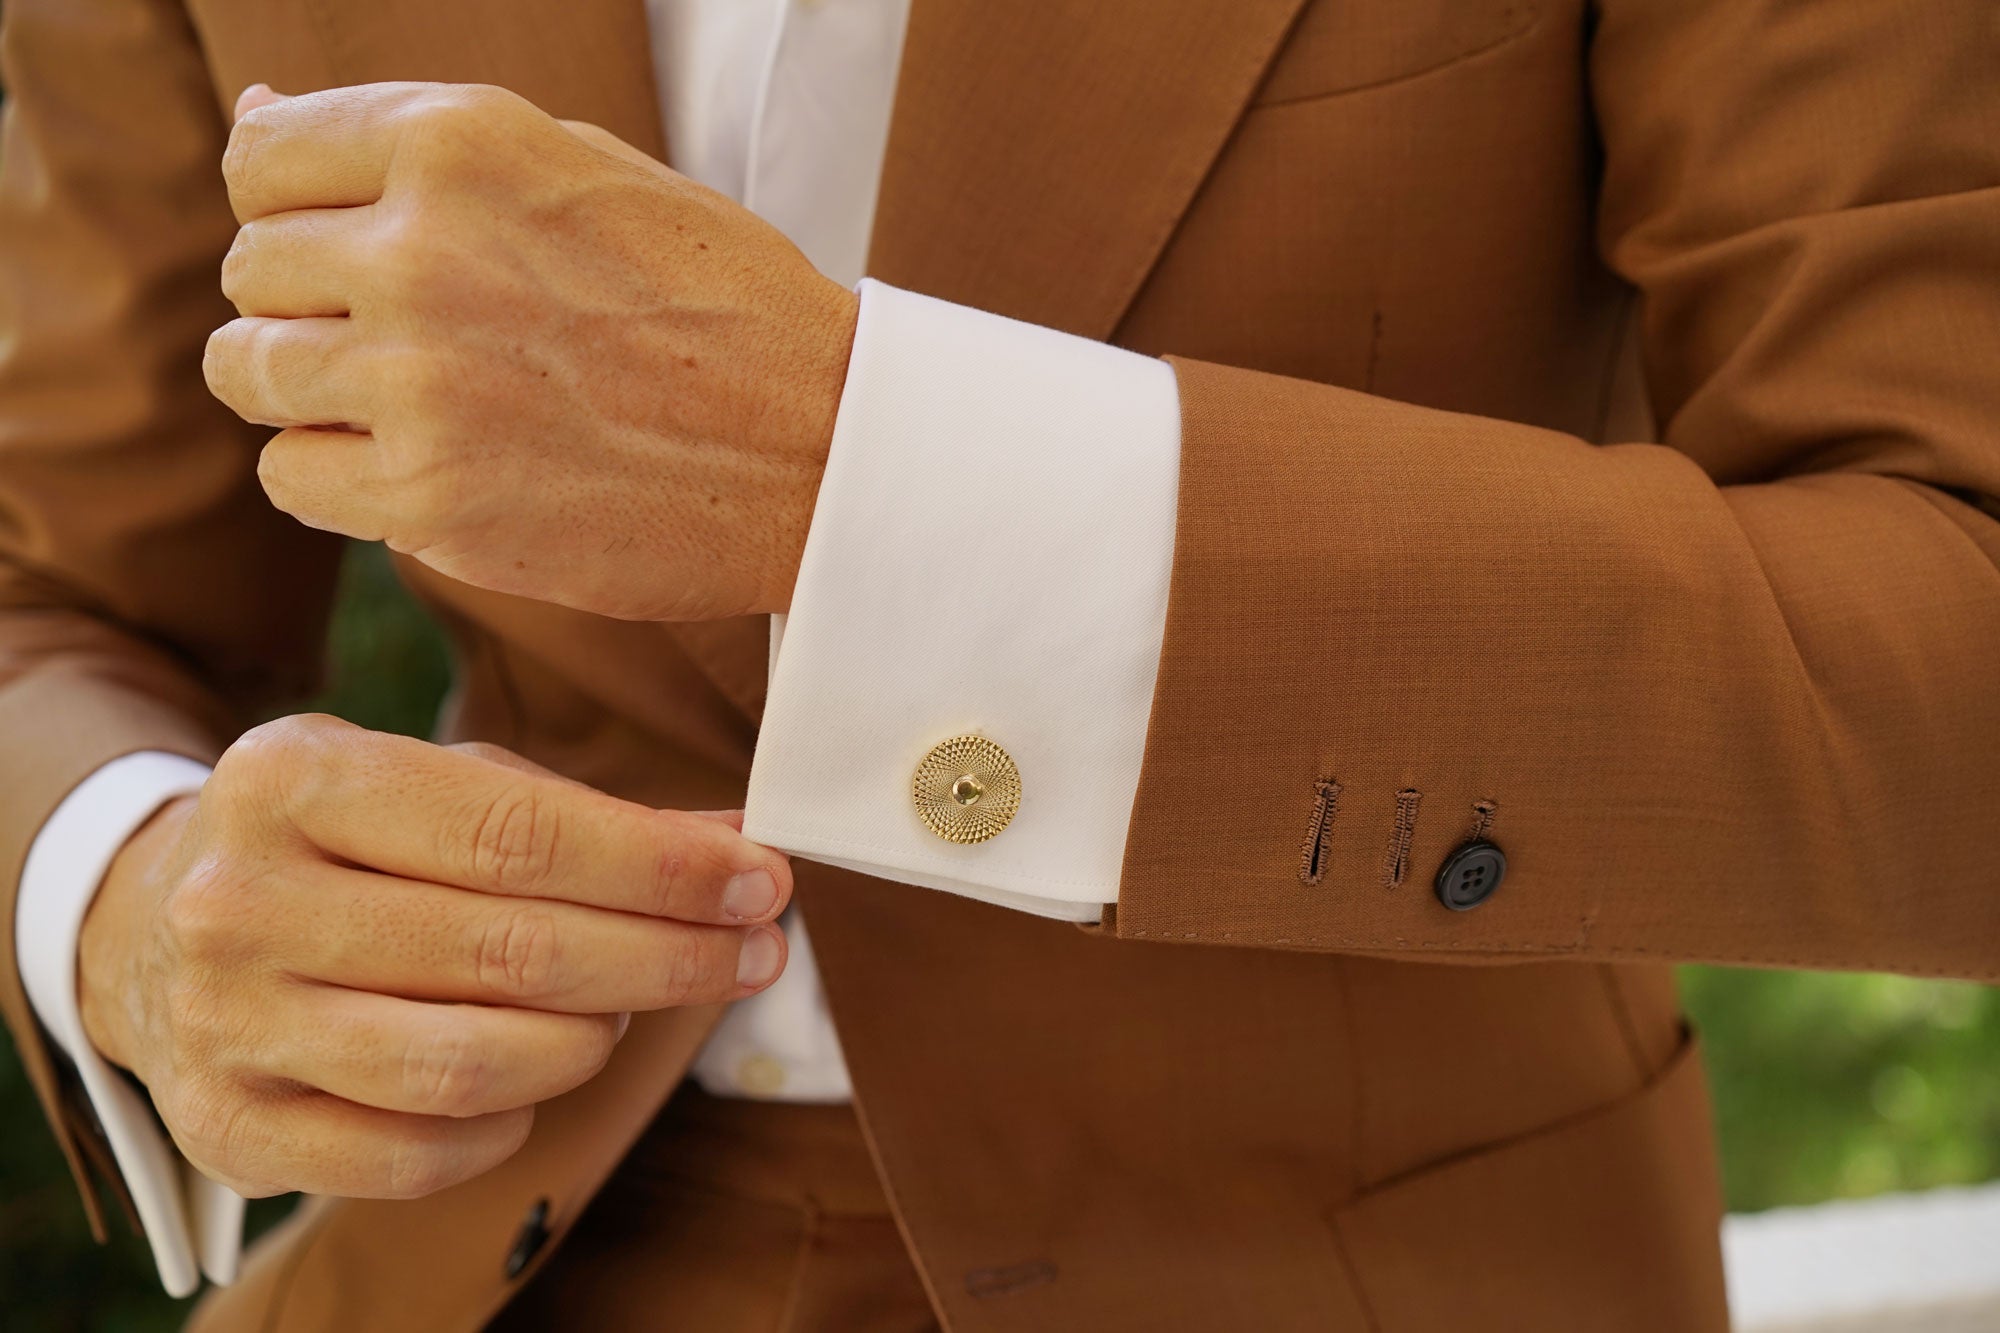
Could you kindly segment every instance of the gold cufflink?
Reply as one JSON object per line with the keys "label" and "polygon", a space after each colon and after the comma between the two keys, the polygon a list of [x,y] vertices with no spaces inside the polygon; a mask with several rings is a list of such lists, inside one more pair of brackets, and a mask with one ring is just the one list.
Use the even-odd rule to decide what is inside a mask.
{"label": "gold cufflink", "polygon": [[939,742],[925,756],[914,773],[912,793],[916,811],[928,829],[950,843],[969,844],[986,841],[1005,829],[1018,810],[1021,788],[1020,773],[1004,748],[979,735],[961,735]]}

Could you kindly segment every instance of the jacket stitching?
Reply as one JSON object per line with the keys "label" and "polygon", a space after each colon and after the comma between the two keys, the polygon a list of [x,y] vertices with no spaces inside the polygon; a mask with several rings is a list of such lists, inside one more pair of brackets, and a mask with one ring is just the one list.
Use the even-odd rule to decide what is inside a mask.
{"label": "jacket stitching", "polygon": [[1414,69],[1394,73],[1370,81],[1297,94],[1268,101],[1253,101],[1249,110],[1257,111],[1325,102],[1348,96],[1392,87],[1425,78],[1473,61],[1509,46],[1533,32],[1539,27],[1544,16],[1539,5],[1524,7],[1515,26],[1479,46]]}
{"label": "jacket stitching", "polygon": [[1308,886],[1317,886],[1324,878],[1341,787],[1332,778],[1324,778],[1314,784],[1315,797],[1301,851],[1298,875],[1300,882]]}
{"label": "jacket stitching", "polygon": [[1395,815],[1382,875],[1382,888],[1392,890],[1400,887],[1407,875],[1416,819],[1422,795],[1416,788],[1405,788],[1397,793]]}
{"label": "jacket stitching", "polygon": [[1490,832],[1497,810],[1497,802],[1489,798],[1475,802],[1472,806],[1473,818],[1467,833],[1467,841],[1475,841],[1485,839]]}

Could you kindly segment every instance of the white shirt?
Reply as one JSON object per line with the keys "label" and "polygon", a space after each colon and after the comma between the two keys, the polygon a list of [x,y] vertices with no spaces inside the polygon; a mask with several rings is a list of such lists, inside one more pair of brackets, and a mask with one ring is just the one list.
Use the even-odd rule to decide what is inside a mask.
{"label": "white shirt", "polygon": [[[1175,378],[1163,362],[862,280],[910,0],[647,0],[662,118],[673,166],[754,209],[790,237],[822,272],[862,293],[853,355],[789,617],[774,618],[770,688],[746,800],[746,834],[797,855],[1065,920],[1095,920],[1115,898],[1162,642],[1177,500],[1179,425]],[[207,769],[178,757],[143,752],[111,762],[76,787],[33,842],[17,905],[17,953],[30,1001],[53,1039],[76,1063],[172,1294],[235,1276],[243,1202],[181,1161],[139,1097],[87,1043],[76,1006],[74,952],[82,918],[114,852],[165,801],[200,788]],[[777,984],[731,1008],[690,1071],[710,1092],[793,1100],[846,1101],[851,1091],[802,921],[787,915],[791,962]],[[1003,744],[1021,771],[1020,810],[1001,835],[969,847],[939,840],[920,821],[909,797],[913,770],[933,744],[969,732]]]}

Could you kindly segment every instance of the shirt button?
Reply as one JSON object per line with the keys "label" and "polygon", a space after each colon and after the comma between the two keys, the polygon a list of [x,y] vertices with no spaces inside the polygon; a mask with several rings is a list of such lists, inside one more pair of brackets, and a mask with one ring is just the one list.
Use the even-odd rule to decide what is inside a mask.
{"label": "shirt button", "polygon": [[746,1057],[738,1063],[735,1070],[736,1080],[743,1093],[755,1097],[771,1097],[782,1091],[787,1080],[787,1070],[780,1061],[768,1055],[759,1054]]}
{"label": "shirt button", "polygon": [[1004,830],[1017,812],[1021,794],[1021,777],[1011,757],[1002,747],[981,735],[959,735],[940,742],[929,750],[913,774],[912,797],[918,816],[928,829],[943,840],[964,845],[986,841]]}
{"label": "shirt button", "polygon": [[1506,872],[1506,857],[1496,845],[1484,840],[1474,840],[1463,844],[1448,856],[1439,870],[1435,882],[1436,895],[1444,906],[1455,911],[1468,911],[1486,901],[1498,887]]}

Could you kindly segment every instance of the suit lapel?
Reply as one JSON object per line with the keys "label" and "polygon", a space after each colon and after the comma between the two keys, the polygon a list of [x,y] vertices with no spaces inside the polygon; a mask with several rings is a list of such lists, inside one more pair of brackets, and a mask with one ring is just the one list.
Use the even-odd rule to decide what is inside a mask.
{"label": "suit lapel", "polygon": [[892,284],[1094,338],[1110,337],[1226,140],[1304,0],[914,0],[873,236],[870,272]]}

